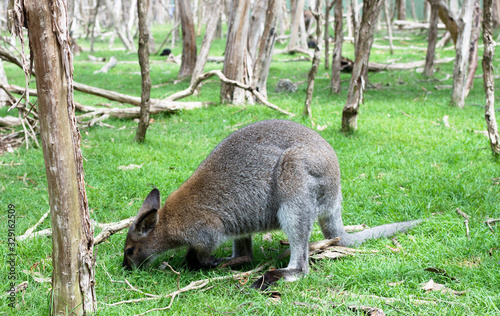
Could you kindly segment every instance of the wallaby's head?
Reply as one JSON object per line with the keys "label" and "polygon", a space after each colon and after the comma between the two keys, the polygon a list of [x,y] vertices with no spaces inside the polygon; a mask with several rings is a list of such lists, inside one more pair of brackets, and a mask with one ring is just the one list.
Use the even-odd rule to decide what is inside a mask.
{"label": "wallaby's head", "polygon": [[137,214],[135,221],[129,229],[125,244],[123,266],[127,269],[131,269],[145,266],[155,258],[155,255],[162,251],[158,246],[161,241],[157,239],[158,234],[157,230],[158,218],[158,211],[160,208],[160,194],[159,190],[155,188],[149,194],[143,203]]}

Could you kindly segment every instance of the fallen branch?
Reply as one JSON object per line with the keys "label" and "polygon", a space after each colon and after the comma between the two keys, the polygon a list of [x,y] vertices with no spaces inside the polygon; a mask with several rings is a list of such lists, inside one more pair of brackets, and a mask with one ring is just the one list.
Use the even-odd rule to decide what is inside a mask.
{"label": "fallen branch", "polygon": [[495,224],[499,222],[500,222],[500,219],[489,219],[485,221],[485,225],[486,223],[487,225],[492,232],[494,232],[494,230],[491,224]]}
{"label": "fallen branch", "polygon": [[16,240],[22,241],[23,240],[30,238],[37,227],[47,218],[50,213],[50,208],[39,220],[35,225],[27,230],[26,231],[24,234],[16,238]]}
{"label": "fallen branch", "polygon": [[172,102],[179,99],[189,96],[193,94],[200,83],[205,80],[213,76],[217,76],[223,82],[227,84],[236,86],[240,88],[248,91],[254,95],[257,99],[260,102],[266,106],[287,115],[294,116],[294,114],[284,110],[266,100],[266,98],[258,91],[254,88],[248,85],[232,80],[228,79],[220,70],[213,70],[197,76],[188,88],[182,91],[175,93],[164,99],[165,101]]}
{"label": "fallen branch", "polygon": [[123,220],[115,223],[103,224],[98,225],[98,227],[102,228],[102,230],[99,234],[99,235],[94,238],[94,246],[99,244],[108,239],[111,235],[116,233],[126,228],[130,227],[135,219],[135,216]]}
{"label": "fallen branch", "polygon": [[104,73],[108,73],[108,71],[116,66],[118,62],[116,58],[113,55],[108,62],[99,70],[93,72],[95,73],[92,74]]}
{"label": "fallen branch", "polygon": [[[327,248],[337,244],[340,240],[340,237],[337,237],[333,239],[327,239],[315,242],[309,243],[309,255],[311,255],[321,250],[323,250]],[[277,260],[281,260],[289,256],[290,256],[290,249],[287,249],[287,250],[278,256]]]}

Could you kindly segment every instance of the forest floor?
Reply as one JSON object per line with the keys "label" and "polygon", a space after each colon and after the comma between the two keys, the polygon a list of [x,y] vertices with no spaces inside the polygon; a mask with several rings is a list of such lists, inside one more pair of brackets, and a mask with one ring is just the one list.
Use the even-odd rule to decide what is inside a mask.
{"label": "forest floor", "polygon": [[[488,227],[485,220],[500,218],[500,162],[491,155],[484,116],[484,91],[481,77],[477,79],[463,109],[449,107],[454,62],[438,65],[433,79],[425,79],[417,70],[369,72],[365,101],[361,106],[357,132],[347,137],[340,132],[342,110],[346,99],[350,74],[342,74],[342,94],[330,93],[330,70],[325,70],[323,61],[318,71],[312,106],[313,119],[302,117],[310,61],[283,61],[300,55],[276,55],[272,63],[268,83],[269,101],[297,115],[289,117],[258,104],[240,106],[220,105],[220,80],[211,79],[204,83],[200,94],[179,101],[209,101],[213,103],[206,108],[153,115],[145,143],[138,144],[133,141],[137,123],[126,119],[107,119],[108,126],[81,127],[86,186],[92,219],[100,223],[115,222],[135,215],[143,200],[154,185],[162,192],[162,201],[185,180],[224,137],[250,123],[271,118],[290,119],[317,130],[336,150],[342,172],[343,218],[346,225],[364,224],[374,226],[402,220],[427,219],[407,233],[396,235],[397,242],[390,239],[371,240],[359,247],[360,252],[337,259],[311,259],[309,275],[293,283],[280,282],[269,294],[251,290],[245,278],[233,280],[228,269],[190,272],[182,268],[184,249],[172,250],[159,257],[149,270],[126,272],[122,267],[125,230],[96,247],[96,284],[98,315],[133,315],[169,306],[173,315],[207,315],[231,313],[239,315],[287,315],[362,314],[361,306],[377,307],[389,315],[500,315],[500,225]],[[49,208],[42,148],[22,146],[0,155],[0,258],[7,258],[8,204],[14,205],[16,212],[16,234],[20,236],[37,222]],[[26,289],[18,292],[15,310],[8,307],[7,294],[1,294],[0,315],[48,315],[51,297],[51,239],[43,237],[18,242],[16,248],[16,284],[28,282]],[[118,58],[118,65],[107,73],[94,74],[104,63],[90,62],[86,51],[74,58],[74,81],[140,97],[140,70],[135,53],[109,49],[107,40],[99,40],[93,56]],[[371,61],[383,63],[425,60],[426,34],[396,31],[395,45],[402,48],[391,55],[383,48],[372,49]],[[277,256],[289,247],[279,243],[287,237],[280,231],[254,235],[254,262],[241,267],[240,272],[251,270],[265,263],[277,268],[286,266],[288,259],[276,260]],[[188,87],[188,80],[175,82],[179,66],[159,56],[151,56],[152,98],[162,98]],[[75,100],[83,105],[122,107],[128,106],[75,91]],[[296,93],[277,93],[273,89],[279,79],[289,79],[299,85]],[[24,82],[22,71],[15,66],[4,62],[9,82],[22,86]],[[4,284],[4,293],[10,283],[7,263],[0,264],[0,284]],[[197,288],[175,295],[168,295],[196,280],[205,280]],[[215,40],[210,56],[223,56],[224,40]],[[148,297],[136,290],[160,296],[149,300],[110,306],[121,301]],[[168,29],[155,26],[153,33],[157,43],[161,43]],[[228,241],[219,248],[216,255],[229,257],[232,247]],[[449,47],[437,51],[438,58],[454,57],[454,49]],[[343,56],[353,58],[352,44],[345,43]],[[377,33],[375,45],[388,46],[383,34]],[[323,239],[317,223],[310,241]],[[457,213],[457,208],[468,215],[468,236],[463,217]],[[205,70],[222,69],[222,64],[208,63]],[[36,230],[50,228],[50,219],[45,219]],[[181,276],[162,266],[166,260]],[[177,57],[182,51],[178,42],[172,51]],[[88,50],[89,42],[82,39],[78,43]],[[5,107],[0,109],[0,116],[8,115]],[[430,286],[431,280],[446,287]],[[499,64],[500,52],[498,48],[495,62]],[[15,109],[8,114],[18,116]],[[476,75],[483,73],[480,65]]]}

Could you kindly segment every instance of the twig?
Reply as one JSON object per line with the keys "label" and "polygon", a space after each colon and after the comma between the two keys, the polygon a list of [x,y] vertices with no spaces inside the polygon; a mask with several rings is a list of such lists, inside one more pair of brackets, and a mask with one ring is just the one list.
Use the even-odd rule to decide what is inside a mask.
{"label": "twig", "polygon": [[497,224],[495,223],[500,222],[500,219],[489,219],[485,221],[485,222],[491,231],[494,232],[494,230],[492,226],[490,225],[493,224]]}
{"label": "twig", "polygon": [[472,239],[470,238],[469,223],[468,225],[469,221],[468,219],[465,219],[464,222],[466,229],[466,235],[468,240]]}
{"label": "twig", "polygon": [[177,289],[180,290],[180,274],[181,276],[180,272],[174,270],[171,266],[171,265],[166,262],[162,262],[171,269],[171,271],[177,275]]}
{"label": "twig", "polygon": [[130,227],[135,219],[135,216],[134,216],[118,222],[106,224],[98,224],[98,228],[99,227],[103,229],[99,235],[94,238],[94,246],[99,244],[106,240],[112,235],[126,228]]}
{"label": "twig", "polygon": [[471,219],[470,218],[470,216],[465,213],[458,208],[456,210],[457,214],[458,214],[467,220]]}
{"label": "twig", "polygon": [[[333,239],[327,239],[311,243],[309,243],[309,253],[310,255],[314,253],[334,245],[338,243],[340,241],[340,237],[337,237]],[[277,257],[277,260],[281,260],[289,256],[290,256],[290,249],[287,249],[286,251],[281,254]]]}
{"label": "twig", "polygon": [[46,213],[42,215],[42,216],[34,226],[26,230],[26,232],[22,235],[16,238],[16,240],[22,241],[30,237],[33,233],[36,228],[47,218],[50,213],[50,208]]}
{"label": "twig", "polygon": [[273,104],[268,101],[261,93],[251,86],[241,83],[237,81],[228,79],[220,70],[213,70],[197,76],[188,88],[182,91],[175,93],[164,99],[166,101],[173,101],[189,96],[193,94],[200,83],[205,80],[213,76],[217,76],[223,82],[227,84],[233,85],[250,92],[257,98],[257,100],[266,106],[287,115],[294,116],[294,114],[284,110]]}

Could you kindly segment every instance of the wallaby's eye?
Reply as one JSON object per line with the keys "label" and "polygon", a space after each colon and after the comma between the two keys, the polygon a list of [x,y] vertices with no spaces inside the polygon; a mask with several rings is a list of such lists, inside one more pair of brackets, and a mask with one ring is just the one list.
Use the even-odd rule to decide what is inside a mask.
{"label": "wallaby's eye", "polygon": [[134,247],[129,247],[131,248],[126,249],[125,254],[127,256],[132,256],[134,251]]}

